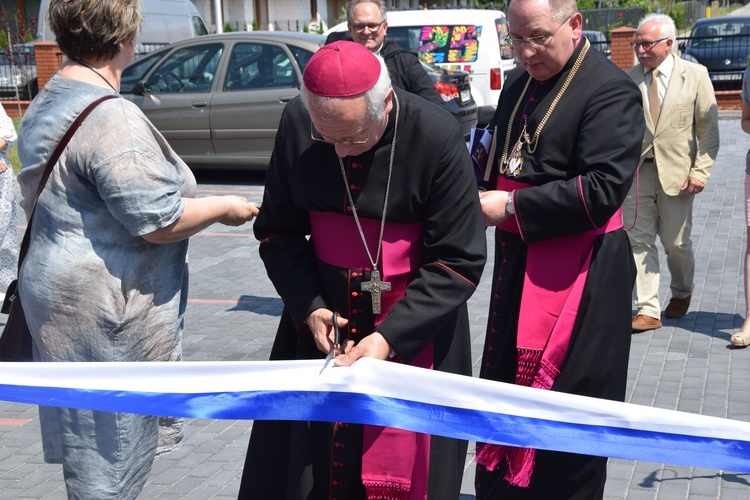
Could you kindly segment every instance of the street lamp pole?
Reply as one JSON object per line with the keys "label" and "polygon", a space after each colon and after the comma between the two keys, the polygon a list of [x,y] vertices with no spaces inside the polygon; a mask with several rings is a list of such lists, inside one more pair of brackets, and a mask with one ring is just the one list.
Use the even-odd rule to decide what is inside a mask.
{"label": "street lamp pole", "polygon": [[221,0],[214,0],[215,19],[216,25],[216,33],[223,33],[223,26],[224,26],[222,13],[222,9]]}

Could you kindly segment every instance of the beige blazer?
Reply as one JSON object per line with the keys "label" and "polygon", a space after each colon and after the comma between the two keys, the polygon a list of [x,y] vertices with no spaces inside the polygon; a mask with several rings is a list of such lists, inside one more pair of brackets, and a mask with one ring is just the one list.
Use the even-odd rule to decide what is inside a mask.
{"label": "beige blazer", "polygon": [[[640,164],[652,148],[656,162],[659,180],[663,191],[671,196],[678,195],[683,184],[689,176],[706,183],[713,167],[719,148],[718,110],[713,87],[705,67],[673,56],[674,60],[674,67],[662,105],[657,126],[653,124],[647,107],[644,103],[644,111],[646,124]],[[643,67],[639,64],[629,70],[628,74],[641,90],[643,101],[648,103],[648,89],[644,79]]]}

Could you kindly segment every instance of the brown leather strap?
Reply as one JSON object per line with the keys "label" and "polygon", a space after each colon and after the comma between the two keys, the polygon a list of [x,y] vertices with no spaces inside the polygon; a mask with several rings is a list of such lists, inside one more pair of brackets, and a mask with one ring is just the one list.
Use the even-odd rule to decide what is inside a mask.
{"label": "brown leather strap", "polygon": [[37,189],[27,227],[19,249],[18,266],[19,273],[28,249],[34,213],[38,199],[50,176],[53,168],[70,140],[88,115],[103,101],[121,97],[118,95],[110,94],[100,98],[88,105],[78,116],[67,131],[54,151],[48,162],[42,175]]}

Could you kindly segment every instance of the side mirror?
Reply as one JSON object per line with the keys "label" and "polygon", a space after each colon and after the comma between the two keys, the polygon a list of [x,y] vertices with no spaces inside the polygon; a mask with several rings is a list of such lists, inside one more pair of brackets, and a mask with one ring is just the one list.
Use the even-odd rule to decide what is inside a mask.
{"label": "side mirror", "polygon": [[141,80],[136,83],[134,90],[134,94],[136,95],[145,96],[147,93],[146,83],[145,80]]}

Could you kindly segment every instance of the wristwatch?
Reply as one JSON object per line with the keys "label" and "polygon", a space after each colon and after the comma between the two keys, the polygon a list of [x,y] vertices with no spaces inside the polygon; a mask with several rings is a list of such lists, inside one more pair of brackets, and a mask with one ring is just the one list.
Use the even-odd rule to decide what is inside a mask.
{"label": "wristwatch", "polygon": [[507,214],[513,216],[515,215],[515,212],[513,204],[513,199],[512,192],[510,192],[509,191],[505,209]]}

